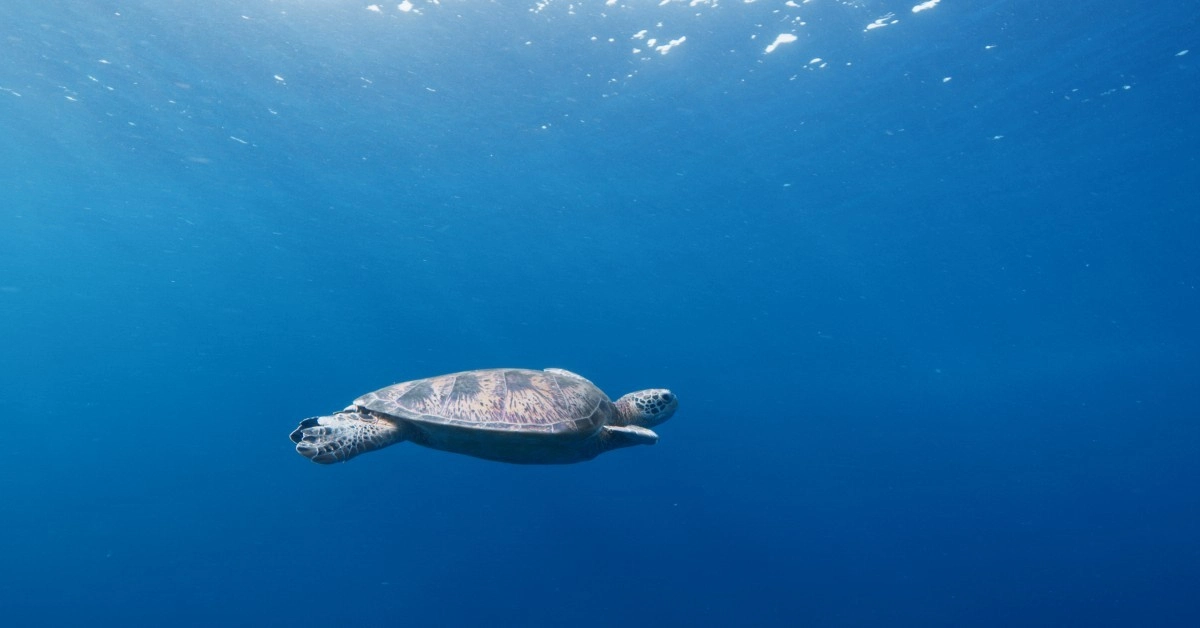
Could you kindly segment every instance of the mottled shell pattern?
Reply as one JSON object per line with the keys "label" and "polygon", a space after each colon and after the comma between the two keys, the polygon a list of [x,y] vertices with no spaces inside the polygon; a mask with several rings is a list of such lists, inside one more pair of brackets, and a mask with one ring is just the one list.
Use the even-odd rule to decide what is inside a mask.
{"label": "mottled shell pattern", "polygon": [[521,369],[487,369],[461,372],[401,383],[369,393],[355,400],[354,404],[374,412],[412,421],[474,429],[527,433],[571,433],[588,434],[611,422],[616,413],[614,405],[602,391],[583,377],[556,368],[543,371]]}

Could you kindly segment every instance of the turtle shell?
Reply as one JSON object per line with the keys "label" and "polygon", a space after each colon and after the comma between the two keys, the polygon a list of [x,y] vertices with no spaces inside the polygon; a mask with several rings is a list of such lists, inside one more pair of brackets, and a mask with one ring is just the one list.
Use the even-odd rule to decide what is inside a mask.
{"label": "turtle shell", "polygon": [[537,370],[521,369],[486,369],[467,371],[400,383],[364,395],[355,400],[355,405],[377,413],[424,425],[426,429],[441,426],[522,434],[590,435],[606,425],[615,414],[615,407],[603,392],[583,377],[558,369]]}

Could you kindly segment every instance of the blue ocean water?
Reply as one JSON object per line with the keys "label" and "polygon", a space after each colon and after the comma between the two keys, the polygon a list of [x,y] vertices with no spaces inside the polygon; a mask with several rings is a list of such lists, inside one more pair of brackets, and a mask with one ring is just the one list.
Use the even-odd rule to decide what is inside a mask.
{"label": "blue ocean water", "polygon": [[[867,0],[432,2],[369,5],[369,0],[58,1],[5,3],[0,64],[0,409],[5,449],[0,468],[0,613],[6,626],[465,626],[1200,626],[1200,312],[1199,13],[1188,3]],[[359,394],[405,379],[494,366],[565,367],[587,376],[614,397],[637,388],[671,387],[682,401],[656,446],[620,449],[578,466],[512,466],[402,445],[328,467],[298,457],[287,435],[300,419],[341,409]]]}

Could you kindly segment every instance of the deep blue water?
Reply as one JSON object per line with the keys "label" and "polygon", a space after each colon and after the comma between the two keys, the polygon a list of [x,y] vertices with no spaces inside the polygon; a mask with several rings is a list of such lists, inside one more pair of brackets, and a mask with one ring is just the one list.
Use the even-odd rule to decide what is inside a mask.
{"label": "deep blue water", "polygon": [[[0,613],[6,626],[520,625],[525,626],[1200,626],[1200,161],[1200,13],[1189,2],[944,2],[916,13],[913,0],[777,2],[416,2],[412,12],[359,0],[7,2],[0,10],[0,424]],[[490,366],[565,367],[582,373],[614,396],[643,387],[672,387],[682,404],[654,447],[626,448],[574,466],[512,466],[401,445],[329,468],[297,456],[287,435],[301,418],[338,410],[359,394],[404,379]],[[797,39],[764,51],[782,33]]]}

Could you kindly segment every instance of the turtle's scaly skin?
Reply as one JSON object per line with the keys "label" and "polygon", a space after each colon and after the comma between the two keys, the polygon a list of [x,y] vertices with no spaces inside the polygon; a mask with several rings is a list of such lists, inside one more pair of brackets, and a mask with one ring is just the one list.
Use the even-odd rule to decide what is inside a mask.
{"label": "turtle's scaly skin", "polygon": [[362,453],[405,440],[429,447],[497,461],[533,464],[571,463],[590,459],[609,449],[657,442],[657,435],[648,428],[668,419],[679,404],[671,391],[657,389],[633,392],[613,403],[604,393],[583,377],[563,370],[489,369],[456,373],[401,383],[363,395],[343,411],[331,415],[306,419],[290,436],[300,454],[320,463],[342,462]]}

